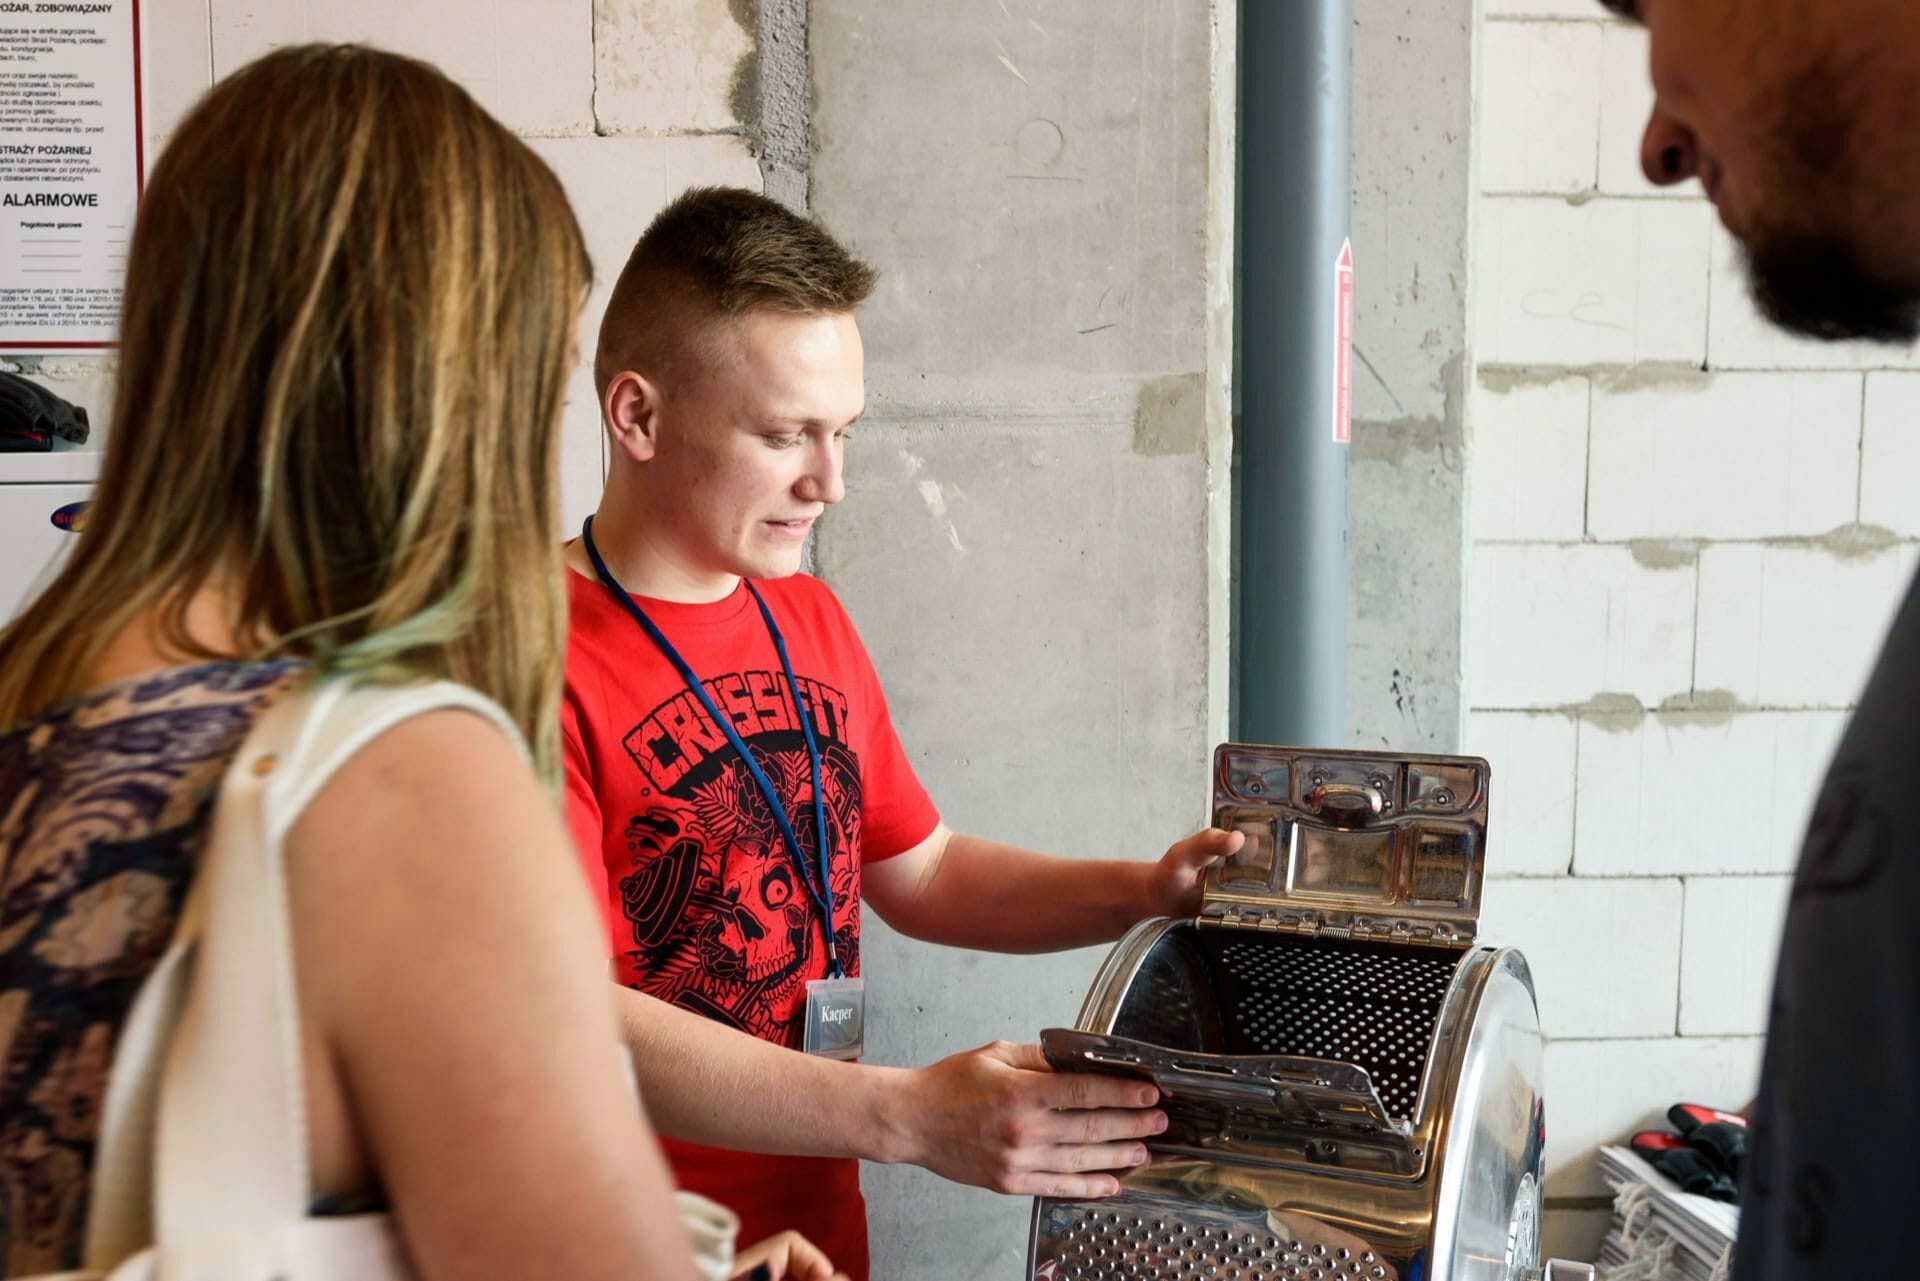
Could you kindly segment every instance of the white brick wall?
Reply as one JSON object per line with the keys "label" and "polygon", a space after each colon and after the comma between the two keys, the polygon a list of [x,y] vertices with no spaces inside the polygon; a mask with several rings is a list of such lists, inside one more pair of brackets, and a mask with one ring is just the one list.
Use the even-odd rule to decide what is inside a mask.
{"label": "white brick wall", "polygon": [[1480,112],[1519,126],[1487,134],[1479,156],[1481,187],[1486,192],[1572,193],[1590,190],[1594,184],[1599,113],[1601,28],[1590,23],[1496,24],[1486,31],[1481,50]]}
{"label": "white brick wall", "polygon": [[740,25],[728,0],[594,0],[593,45],[595,84],[594,106],[602,128],[611,132],[661,133],[735,128],[740,124],[731,97],[742,60],[753,52],[753,37]]}
{"label": "white brick wall", "polygon": [[361,41],[431,61],[468,89],[482,105],[517,132],[536,134],[593,132],[593,12],[584,0],[495,0],[484,7],[441,0],[424,3],[395,3],[391,0],[331,0],[323,5],[276,1],[211,0],[212,68],[219,78],[274,47],[309,41]]}
{"label": "white brick wall", "polygon": [[1598,540],[1700,538],[1719,539],[1821,534],[1854,520],[1857,499],[1862,380],[1858,374],[1705,374],[1666,378],[1614,391],[1603,381],[1594,390],[1586,531]]}
{"label": "white brick wall", "polygon": [[1789,339],[1757,316],[1736,248],[1693,183],[1659,190],[1640,173],[1639,144],[1651,99],[1644,32],[1606,17],[1592,0],[1486,0],[1480,40],[1472,322],[1477,369],[1467,392],[1470,556],[1467,747],[1494,764],[1484,934],[1522,946],[1533,963],[1548,1046],[1548,1230],[1572,1257],[1589,1257],[1607,1217],[1575,1199],[1602,1195],[1591,1148],[1662,1120],[1665,1107],[1682,1098],[1739,1107],[1754,1091],[1779,930],[1804,823],[1825,768],[1920,553],[1920,352]]}
{"label": "white brick wall", "polygon": [[1866,524],[1878,526],[1906,536],[1920,535],[1920,502],[1914,502],[1916,476],[1920,478],[1920,375],[1897,373],[1874,373],[1867,375],[1862,449],[1859,519]]}
{"label": "white brick wall", "polygon": [[1559,714],[1479,712],[1470,718],[1464,750],[1494,763],[1490,794],[1492,813],[1498,816],[1489,828],[1489,859],[1501,876],[1565,876],[1572,858],[1576,729],[1574,717]]}
{"label": "white brick wall", "polygon": [[577,535],[586,517],[595,511],[605,482],[608,447],[602,427],[590,360],[576,365],[568,380],[560,444],[559,471],[559,516],[563,538]]}
{"label": "white brick wall", "polygon": [[142,5],[142,108],[146,150],[145,159],[149,170],[161,147],[186,111],[211,82],[211,54],[207,35],[210,22],[210,0],[146,0]]}
{"label": "white brick wall", "polygon": [[1672,562],[1649,560],[1628,547],[1586,544],[1481,543],[1474,547],[1470,567],[1470,692],[1473,707],[1520,709],[1583,705],[1598,698],[1627,696],[1651,707],[1690,688],[1696,569],[1691,556]]}
{"label": "white brick wall", "polygon": [[[1473,465],[1469,481],[1469,524],[1474,540],[1577,541],[1584,537],[1590,384],[1586,378],[1571,377],[1544,384],[1491,391],[1477,386],[1470,395]],[[1920,410],[1920,388],[1915,388],[1915,406]]]}
{"label": "white brick wall", "polygon": [[1786,913],[1791,877],[1697,877],[1687,881],[1682,945],[1679,1031],[1685,1036],[1761,1035],[1765,1029],[1779,934]]}
{"label": "white brick wall", "polygon": [[[1533,972],[1544,1034],[1551,1039],[1672,1036],[1676,1028],[1680,970],[1683,887],[1679,879],[1610,879],[1560,877],[1551,879],[1490,879],[1485,883],[1480,936],[1486,942],[1521,947]],[[1612,950],[1611,939],[1639,939],[1639,947]],[[1604,979],[1596,973],[1596,955],[1606,955]]]}
{"label": "white brick wall", "polygon": [[1711,545],[1701,552],[1699,616],[1695,676],[1696,688],[1728,692],[1742,705],[1775,708],[1844,708],[1854,704],[1914,567],[1914,544],[1898,544],[1875,552],[1841,557],[1820,547],[1743,544]]}
{"label": "white brick wall", "polygon": [[1581,203],[1534,197],[1499,197],[1480,200],[1475,238],[1474,326],[1481,362],[1520,365],[1568,365],[1670,362],[1699,365],[1707,348],[1708,281],[1694,266],[1709,247],[1708,207],[1698,202],[1595,199]]}
{"label": "white brick wall", "polygon": [[1846,717],[1843,712],[1678,712],[1640,716],[1584,715],[1579,729],[1573,872],[1578,876],[1634,876],[1718,873],[1784,873],[1792,869],[1811,801]]}

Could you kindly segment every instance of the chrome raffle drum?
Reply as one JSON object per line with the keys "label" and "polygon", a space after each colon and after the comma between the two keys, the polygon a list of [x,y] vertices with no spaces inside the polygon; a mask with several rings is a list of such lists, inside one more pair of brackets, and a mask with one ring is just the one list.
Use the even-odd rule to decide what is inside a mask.
{"label": "chrome raffle drum", "polygon": [[1035,1202],[1026,1275],[1037,1281],[1257,1281],[1521,1281],[1592,1276],[1586,1266],[1538,1260],[1545,1115],[1540,1031],[1531,976],[1520,952],[1476,941],[1485,864],[1490,768],[1481,758],[1324,751],[1228,744],[1214,754],[1213,824],[1246,834],[1241,852],[1209,873],[1198,918],[1141,922],[1105,958],[1073,1030],[1051,1029],[1041,1038],[1056,1069],[1136,1076],[1158,1084],[1170,1126],[1111,1200]]}

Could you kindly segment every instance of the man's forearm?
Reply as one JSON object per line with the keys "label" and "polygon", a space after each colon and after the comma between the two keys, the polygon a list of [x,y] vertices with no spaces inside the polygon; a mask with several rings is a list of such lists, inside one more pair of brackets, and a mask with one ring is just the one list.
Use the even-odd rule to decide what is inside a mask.
{"label": "man's forearm", "polygon": [[887,916],[889,924],[919,939],[948,945],[1015,953],[1039,953],[1112,941],[1139,920],[1153,914],[1152,879],[1158,868],[1151,862],[1068,859],[954,832],[912,900]]}
{"label": "man's forearm", "polygon": [[862,1158],[879,1162],[909,1159],[907,1140],[900,1123],[900,1102],[906,1074],[903,1070],[823,1059],[780,1047],[621,986],[615,988],[624,1040],[631,1052],[648,1116],[657,1130],[676,1139],[712,1146],[764,1153]]}
{"label": "man's forearm", "polygon": [[1054,1074],[1038,1046],[995,1043],[910,1070],[824,1060],[772,1045],[627,989],[616,988],[620,1015],[655,1130],[682,1140],[752,1152],[849,1157],[916,1164],[947,1178],[1020,1196],[1098,1197],[1119,1190],[1113,1171],[1143,1164],[1148,1156],[1139,1140],[1165,1130],[1152,1085],[1089,1073]]}

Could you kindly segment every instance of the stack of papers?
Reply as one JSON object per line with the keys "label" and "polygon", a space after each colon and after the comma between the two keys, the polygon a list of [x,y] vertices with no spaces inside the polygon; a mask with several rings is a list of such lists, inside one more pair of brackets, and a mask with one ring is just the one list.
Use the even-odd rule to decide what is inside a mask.
{"label": "stack of papers", "polygon": [[1625,1146],[1602,1146],[1599,1155],[1599,1170],[1616,1195],[1614,1214],[1602,1246],[1599,1265],[1609,1281],[1726,1281],[1739,1220],[1739,1207],[1683,1191]]}

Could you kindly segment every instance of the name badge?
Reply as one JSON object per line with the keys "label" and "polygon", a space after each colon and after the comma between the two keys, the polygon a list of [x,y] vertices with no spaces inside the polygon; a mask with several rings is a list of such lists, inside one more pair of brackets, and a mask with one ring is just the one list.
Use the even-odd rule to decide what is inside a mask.
{"label": "name badge", "polygon": [[862,1055],[864,1040],[864,979],[859,977],[815,979],[808,982],[803,1047],[806,1053],[832,1059],[854,1059]]}

